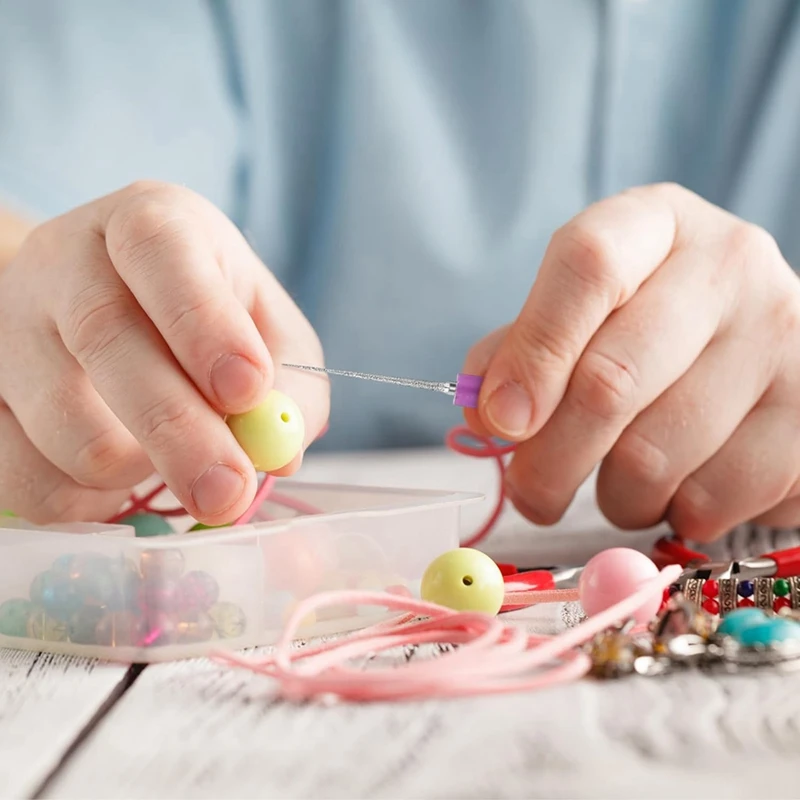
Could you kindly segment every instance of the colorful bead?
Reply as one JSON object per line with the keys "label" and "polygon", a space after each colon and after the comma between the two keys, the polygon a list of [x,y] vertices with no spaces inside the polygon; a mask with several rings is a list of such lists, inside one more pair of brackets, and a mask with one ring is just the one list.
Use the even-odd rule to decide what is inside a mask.
{"label": "colorful bead", "polygon": [[[613,548],[604,551],[595,556],[586,564],[579,581],[579,597],[585,613],[591,617],[609,608],[641,588],[643,584],[657,576],[659,570],[648,557],[637,551],[626,548]],[[634,616],[636,621],[643,624],[649,622],[658,612],[661,601],[660,596],[656,596],[641,606]]]}
{"label": "colorful bead", "polygon": [[702,593],[704,597],[709,598],[716,598],[719,593],[719,585],[718,581],[711,579],[705,581],[702,589]]}
{"label": "colorful bead", "polygon": [[218,601],[220,592],[218,582],[207,572],[197,570],[188,573],[180,580],[180,607],[185,610],[199,610],[206,611]]}
{"label": "colorful bead", "polygon": [[185,566],[184,557],[181,551],[173,548],[167,549],[154,549],[145,551],[141,554],[140,569],[143,578],[150,581],[165,580],[177,580],[183,573]]}
{"label": "colorful bead", "polygon": [[95,629],[95,639],[96,643],[103,646],[118,647],[128,647],[137,646],[144,634],[144,622],[140,616],[130,611],[116,611],[107,613],[98,620]]}
{"label": "colorful bead", "polygon": [[43,607],[49,615],[62,621],[68,620],[81,606],[81,601],[65,570],[58,571],[54,569],[39,574],[33,579],[29,591],[30,600],[36,605]]}
{"label": "colorful bead", "polygon": [[34,608],[33,604],[28,600],[20,598],[15,598],[6,601],[0,605],[0,634],[13,637],[26,637],[28,621],[30,615]]}
{"label": "colorful bead", "polygon": [[469,548],[460,548],[442,554],[429,565],[422,577],[421,596],[424,601],[437,604],[458,611],[474,611],[496,615],[504,602],[505,588],[502,574],[493,560],[480,551]]}
{"label": "colorful bead", "polygon": [[168,520],[156,513],[150,513],[138,512],[120,519],[119,524],[133,527],[137,538],[147,538],[172,534],[175,532]]}
{"label": "colorful bead", "polygon": [[74,643],[87,645],[96,644],[96,631],[98,624],[106,612],[102,608],[95,606],[87,606],[77,611],[70,619],[68,625],[68,632],[69,640]]}
{"label": "colorful bead", "polygon": [[763,611],[754,607],[737,608],[724,616],[717,629],[719,635],[737,636],[743,630],[751,625],[758,624],[764,621],[766,617]]}
{"label": "colorful bead", "polygon": [[784,597],[790,594],[791,588],[789,581],[783,578],[779,578],[774,580],[772,588],[773,594],[777,597]]}
{"label": "colorful bead", "polygon": [[35,607],[31,612],[28,618],[27,625],[27,637],[42,641],[66,641],[68,638],[68,633],[67,626],[64,621],[55,618],[48,615],[45,609],[41,607]]}
{"label": "colorful bead", "polygon": [[740,608],[745,608],[754,607],[754,601],[749,598],[743,597],[738,600],[737,607]]}
{"label": "colorful bead", "polygon": [[80,599],[81,604],[94,606],[119,605],[124,602],[121,592],[121,587],[112,570],[112,560],[105,556],[94,554],[80,554],[71,560],[68,573],[71,588],[76,597]]}
{"label": "colorful bead", "polygon": [[782,609],[787,608],[791,608],[791,600],[787,597],[777,597],[773,603],[773,608],[774,612],[779,613]]}
{"label": "colorful bead", "polygon": [[310,537],[298,532],[279,533],[263,538],[262,543],[263,555],[267,585],[271,588],[290,592],[297,597],[306,597],[319,590],[329,571],[324,554],[320,552],[319,542]]}
{"label": "colorful bead", "polygon": [[221,638],[227,639],[240,637],[246,631],[246,617],[244,611],[238,606],[229,602],[218,602],[210,609],[208,613],[214,623],[217,635]]}
{"label": "colorful bead", "polygon": [[702,608],[708,613],[712,615],[718,615],[720,610],[719,602],[716,599],[709,597],[702,604]]}
{"label": "colorful bead", "polygon": [[249,412],[228,416],[227,423],[238,442],[257,470],[263,472],[272,472],[289,464],[302,450],[305,432],[303,416],[297,404],[286,395],[273,389],[261,404]]}
{"label": "colorful bead", "polygon": [[749,580],[743,580],[739,582],[737,588],[737,592],[739,596],[744,598],[748,598],[752,596],[754,592],[754,585],[753,581]]}

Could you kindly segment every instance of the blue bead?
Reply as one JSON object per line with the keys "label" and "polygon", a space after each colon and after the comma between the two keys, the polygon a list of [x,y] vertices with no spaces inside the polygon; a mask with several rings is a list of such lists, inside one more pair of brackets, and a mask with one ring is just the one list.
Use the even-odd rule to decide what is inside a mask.
{"label": "blue bead", "polygon": [[739,596],[746,598],[752,596],[754,592],[754,585],[752,581],[748,580],[743,580],[738,583],[737,589]]}
{"label": "blue bead", "polygon": [[753,625],[758,625],[766,620],[766,616],[762,610],[752,607],[736,609],[725,615],[717,629],[717,634],[737,637],[745,629]]}
{"label": "blue bead", "polygon": [[785,619],[767,619],[763,622],[744,628],[737,637],[741,644],[745,646],[754,646],[759,645],[766,646],[771,644],[793,640],[800,640],[800,623]]}

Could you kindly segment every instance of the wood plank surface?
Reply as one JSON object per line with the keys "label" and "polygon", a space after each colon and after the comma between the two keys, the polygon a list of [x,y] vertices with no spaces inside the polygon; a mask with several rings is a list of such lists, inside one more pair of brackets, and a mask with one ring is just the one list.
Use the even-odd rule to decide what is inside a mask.
{"label": "wood plank surface", "polygon": [[123,666],[100,664],[94,661],[11,650],[0,650],[0,798],[30,797],[58,764],[81,733],[124,681],[129,669]]}

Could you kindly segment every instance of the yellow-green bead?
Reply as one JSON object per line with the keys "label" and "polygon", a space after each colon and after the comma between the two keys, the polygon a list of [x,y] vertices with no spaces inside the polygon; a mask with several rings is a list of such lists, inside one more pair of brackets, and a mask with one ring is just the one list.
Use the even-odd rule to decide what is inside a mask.
{"label": "yellow-green bead", "polygon": [[496,615],[503,603],[505,593],[502,573],[493,560],[480,551],[468,548],[461,548],[442,554],[430,564],[423,575],[421,586],[421,598],[425,601],[437,604],[458,611],[473,611]]}
{"label": "yellow-green bead", "polygon": [[241,447],[252,461],[256,469],[263,472],[275,471],[289,464],[301,450],[304,442],[304,421],[299,408],[293,400],[279,391],[271,390],[264,402],[249,412],[228,416],[227,423]]}

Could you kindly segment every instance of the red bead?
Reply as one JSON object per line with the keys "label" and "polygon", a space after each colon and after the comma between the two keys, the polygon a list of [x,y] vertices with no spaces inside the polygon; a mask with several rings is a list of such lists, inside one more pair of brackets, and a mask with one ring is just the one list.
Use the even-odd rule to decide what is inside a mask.
{"label": "red bead", "polygon": [[755,605],[753,600],[749,598],[739,598],[737,605],[739,607],[752,607]]}
{"label": "red bead", "polygon": [[718,581],[710,579],[706,580],[703,586],[702,593],[706,598],[717,598],[719,590],[719,586]]}
{"label": "red bead", "polygon": [[705,611],[710,614],[715,615],[719,613],[720,608],[719,604],[717,600],[712,598],[708,598],[703,602],[702,606]]}
{"label": "red bead", "polygon": [[791,600],[786,597],[779,597],[774,600],[773,605],[773,609],[777,614],[782,608],[791,608]]}

